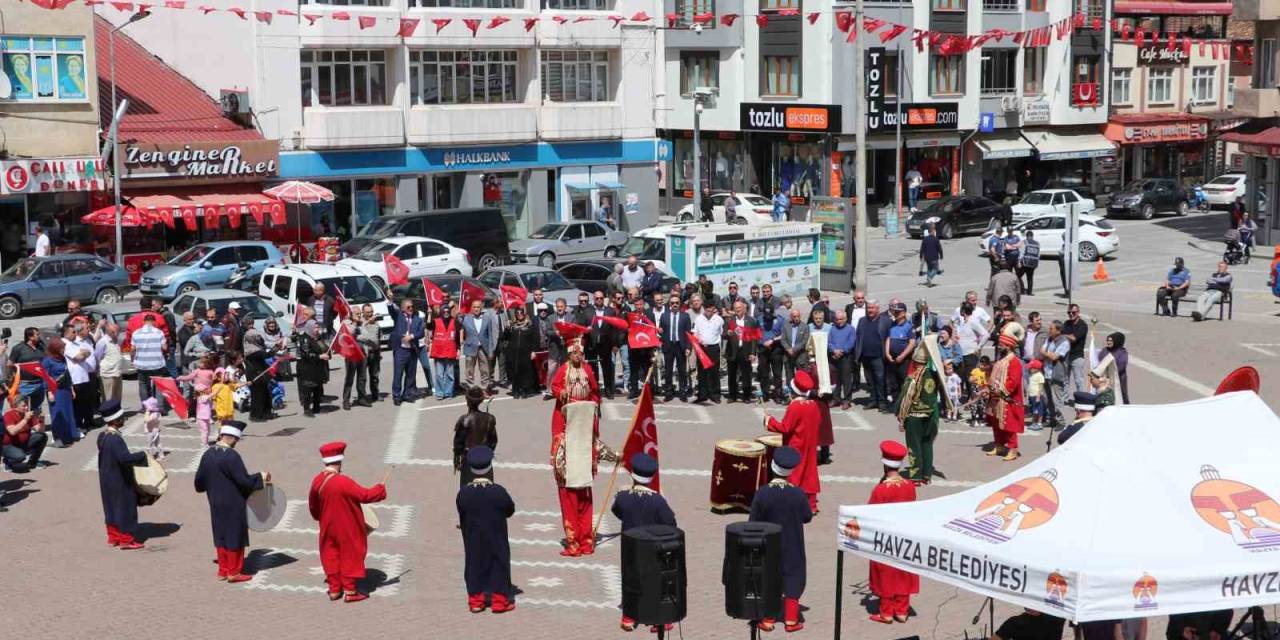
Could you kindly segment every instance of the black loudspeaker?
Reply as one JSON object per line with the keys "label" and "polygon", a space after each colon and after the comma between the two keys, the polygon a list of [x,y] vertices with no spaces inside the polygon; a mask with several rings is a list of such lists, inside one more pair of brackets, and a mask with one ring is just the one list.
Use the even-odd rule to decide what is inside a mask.
{"label": "black loudspeaker", "polygon": [[622,564],[621,569],[623,614],[643,625],[663,625],[678,622],[685,618],[687,609],[686,596],[687,585],[685,559],[684,532],[678,528],[664,525],[651,525],[629,529],[622,534]]}
{"label": "black loudspeaker", "polygon": [[733,619],[756,620],[780,617],[782,612],[781,539],[781,525],[764,522],[738,522],[726,525],[725,552],[722,579],[724,585],[726,614]]}

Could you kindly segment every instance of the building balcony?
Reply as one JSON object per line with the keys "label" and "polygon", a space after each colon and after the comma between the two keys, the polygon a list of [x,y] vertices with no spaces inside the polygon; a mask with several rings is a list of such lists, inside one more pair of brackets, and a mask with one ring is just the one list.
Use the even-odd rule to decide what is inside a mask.
{"label": "building balcony", "polygon": [[1280,20],[1280,0],[1233,0],[1233,12],[1232,17],[1238,20],[1269,21]]}
{"label": "building balcony", "polygon": [[394,106],[359,106],[355,107],[306,107],[303,112],[304,126],[304,143],[307,148],[347,148],[403,145],[405,141],[404,114],[401,108]]}
{"label": "building balcony", "polygon": [[517,104],[487,104],[414,106],[410,110],[408,121],[408,142],[413,145],[461,145],[468,144],[526,142],[537,139],[538,123],[538,107],[521,103]]}
{"label": "building balcony", "polygon": [[1280,116],[1280,88],[1249,88],[1249,89],[1236,89],[1233,110],[1240,117],[1263,118],[1272,118]]}
{"label": "building balcony", "polygon": [[579,103],[564,103],[544,102],[538,113],[538,129],[542,140],[607,139],[622,137],[624,118],[622,105],[617,102]]}

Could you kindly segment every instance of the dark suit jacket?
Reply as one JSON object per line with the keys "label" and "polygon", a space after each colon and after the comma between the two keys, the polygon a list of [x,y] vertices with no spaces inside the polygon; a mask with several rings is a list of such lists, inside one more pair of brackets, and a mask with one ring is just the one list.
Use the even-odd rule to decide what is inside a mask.
{"label": "dark suit jacket", "polygon": [[[810,336],[810,331],[807,323],[802,323],[797,329],[794,344],[791,339],[792,325],[789,320],[782,327],[779,343],[785,351],[796,350],[795,358],[797,366],[805,366],[808,362],[807,348]],[[790,357],[790,353],[784,353],[785,356]]]}
{"label": "dark suit jacket", "polygon": [[[730,329],[730,325],[737,323],[737,317],[732,317],[726,323],[724,334],[725,356],[727,360],[744,360],[756,354],[760,344],[760,340],[740,341],[736,332]],[[742,322],[742,326],[749,328],[755,328],[760,326],[754,317],[747,315]]]}
{"label": "dark suit jacket", "polygon": [[681,350],[690,350],[691,346],[688,334],[692,329],[692,320],[687,312],[676,312],[677,317],[676,321],[677,335],[670,335],[672,311],[666,310],[659,318],[658,326],[664,347],[673,344],[677,344]]}
{"label": "dark suit jacket", "polygon": [[[411,318],[410,322],[406,323],[403,311],[398,309],[392,312],[393,327],[389,335],[388,343],[394,355],[407,353],[416,354],[420,346],[418,341],[425,336],[423,317],[415,313]],[[407,333],[412,336],[413,342],[408,349],[403,348],[401,343],[402,337]]]}
{"label": "dark suit jacket", "polygon": [[888,330],[892,323],[887,314],[881,313],[874,321],[865,316],[859,320],[856,330],[854,354],[855,359],[862,359],[864,352],[871,354],[878,353],[883,357],[883,344],[888,335]]}
{"label": "dark suit jacket", "polygon": [[[618,343],[619,330],[606,323],[595,321],[596,310],[593,304],[588,311],[586,315],[591,331],[590,335],[593,347],[598,349],[611,348]],[[611,307],[605,306],[603,310],[604,317],[619,317],[618,312]]]}

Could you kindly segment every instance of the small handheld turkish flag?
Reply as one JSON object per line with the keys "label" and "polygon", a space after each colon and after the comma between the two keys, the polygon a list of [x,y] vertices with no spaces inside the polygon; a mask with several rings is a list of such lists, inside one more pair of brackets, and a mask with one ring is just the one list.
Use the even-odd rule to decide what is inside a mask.
{"label": "small handheld turkish flag", "polygon": [[422,281],[424,292],[424,297],[429,306],[435,307],[444,303],[447,297],[444,291],[438,286],[427,278],[423,278]]}
{"label": "small handheld turkish flag", "polygon": [[702,369],[710,369],[714,363],[705,351],[692,332],[689,332],[688,335],[694,352]]}
{"label": "small handheld turkish flag", "polygon": [[408,284],[408,279],[410,271],[407,265],[398,258],[390,254],[384,254],[384,264],[387,274],[387,284],[391,286]]}
{"label": "small handheld turkish flag", "polygon": [[335,337],[332,350],[345,359],[352,362],[361,362],[365,359],[363,351],[345,324],[340,328]]}
{"label": "small handheld turkish flag", "polygon": [[628,335],[628,347],[635,349],[652,348],[658,346],[658,330],[654,325],[642,322],[634,322],[629,326]]}
{"label": "small handheld turkish flag", "polygon": [[151,380],[159,394],[163,396],[179,417],[185,420],[189,417],[189,406],[187,400],[183,395],[173,378],[167,377],[153,377]]}
{"label": "small handheld turkish flag", "polygon": [[480,285],[464,280],[462,284],[460,300],[461,310],[465,312],[469,311],[472,302],[479,301],[483,305],[485,297],[485,290]]}
{"label": "small handheld turkish flag", "polygon": [[339,287],[334,287],[334,312],[340,319],[344,319],[351,315],[351,307]]}
{"label": "small handheld turkish flag", "polygon": [[527,300],[528,294],[527,290],[521,287],[510,285],[500,285],[500,291],[505,308],[511,308],[517,306],[523,306]]}
{"label": "small handheld turkish flag", "polygon": [[39,377],[45,383],[47,392],[54,392],[57,388],[57,384],[52,377],[49,376],[39,362],[27,362],[15,364],[20,371]]}
{"label": "small handheld turkish flag", "polygon": [[[657,460],[659,455],[658,448],[658,436],[651,384],[646,383],[639,399],[633,419],[633,425],[623,450],[622,463],[631,472],[631,460],[634,455],[640,453],[645,453]],[[659,476],[656,472],[648,486],[655,491],[660,492]]]}

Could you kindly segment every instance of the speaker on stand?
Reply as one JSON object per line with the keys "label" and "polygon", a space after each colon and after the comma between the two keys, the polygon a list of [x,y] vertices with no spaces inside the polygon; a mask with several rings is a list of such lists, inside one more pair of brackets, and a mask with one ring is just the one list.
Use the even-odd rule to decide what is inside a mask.
{"label": "speaker on stand", "polygon": [[658,627],[657,635],[660,640],[665,638],[665,625],[683,621],[687,611],[686,595],[687,587],[683,530],[665,525],[648,525],[627,530],[622,533],[622,606],[624,615],[640,624]]}
{"label": "speaker on stand", "polygon": [[722,579],[724,585],[726,614],[731,618],[749,621],[752,640],[756,640],[760,635],[756,622],[765,618],[777,618],[782,614],[781,537],[781,525],[763,522],[738,522],[726,525],[725,552]]}

